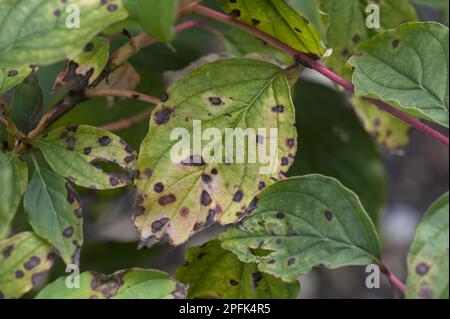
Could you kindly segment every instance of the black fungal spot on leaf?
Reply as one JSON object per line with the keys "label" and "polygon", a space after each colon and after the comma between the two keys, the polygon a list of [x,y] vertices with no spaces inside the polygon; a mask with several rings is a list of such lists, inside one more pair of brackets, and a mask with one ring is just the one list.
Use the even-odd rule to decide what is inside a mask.
{"label": "black fungal spot on leaf", "polygon": [[329,221],[331,221],[333,218],[333,213],[330,211],[326,211],[324,214],[325,218]]}
{"label": "black fungal spot on leaf", "polygon": [[233,197],[233,201],[236,202],[241,202],[243,198],[244,194],[243,195],[242,190],[241,192],[240,190],[236,192]]}
{"label": "black fungal spot on leaf", "polygon": [[427,263],[423,262],[422,262],[418,264],[415,269],[417,275],[418,274],[420,276],[424,276],[428,273],[429,269],[429,265]]}
{"label": "black fungal spot on leaf", "polygon": [[289,266],[293,265],[295,262],[295,258],[290,258],[289,260],[288,258],[287,265]]}
{"label": "black fungal spot on leaf", "polygon": [[88,52],[92,51],[93,47],[94,49],[94,44],[92,42],[88,42],[90,43],[87,43],[83,49],[84,52]]}
{"label": "black fungal spot on leaf", "polygon": [[28,261],[24,263],[24,267],[26,270],[30,270],[34,268],[40,264],[40,258],[36,256],[32,256]]}
{"label": "black fungal spot on leaf", "polygon": [[180,210],[180,216],[185,217],[187,217],[188,216],[190,211],[189,208],[185,207],[182,207]]}
{"label": "black fungal spot on leaf", "polygon": [[2,256],[5,258],[9,257],[11,254],[14,248],[14,246],[13,245],[9,245],[5,247],[1,252]]}
{"label": "black fungal spot on leaf", "polygon": [[395,50],[399,45],[400,43],[400,40],[396,39],[395,38],[392,42],[392,46]]}
{"label": "black fungal spot on leaf", "polygon": [[8,77],[14,77],[18,75],[18,71],[16,70],[10,70],[8,73]]}
{"label": "black fungal spot on leaf", "polygon": [[73,151],[75,149],[76,139],[75,137],[71,136],[72,137],[67,137],[65,143],[66,141],[67,148],[69,151]]}
{"label": "black fungal spot on leaf", "polygon": [[24,277],[24,272],[20,270],[17,270],[15,273],[15,277],[18,279],[20,279]]}
{"label": "black fungal spot on leaf", "polygon": [[202,181],[207,184],[209,184],[212,180],[212,178],[207,174],[203,174],[202,177]]}
{"label": "black fungal spot on leaf", "polygon": [[154,187],[154,191],[158,193],[159,193],[163,192],[164,188],[164,184],[160,182],[159,182],[155,184]]}
{"label": "black fungal spot on leaf", "polygon": [[224,104],[222,100],[220,99],[222,98],[216,97],[209,97],[209,99],[208,99],[211,104],[215,106],[223,105]]}
{"label": "black fungal spot on leaf", "polygon": [[283,166],[287,166],[289,163],[289,159],[286,157],[282,157],[281,161],[281,165]]}
{"label": "black fungal spot on leaf", "polygon": [[112,142],[110,137],[106,136],[105,136],[98,138],[98,143],[103,147],[107,146]]}
{"label": "black fungal spot on leaf", "polygon": [[163,107],[163,108],[155,113],[154,122],[158,125],[166,124],[170,119],[170,115],[171,116],[173,112],[173,108]]}
{"label": "black fungal spot on leaf", "polygon": [[164,92],[161,98],[161,102],[167,102],[169,98],[169,96],[167,92]]}
{"label": "black fungal spot on leaf", "polygon": [[257,271],[253,273],[252,272],[253,287],[256,289],[258,285],[258,284],[263,278],[263,273],[259,271]]}
{"label": "black fungal spot on leaf", "polygon": [[239,282],[233,279],[230,279],[229,282],[231,286],[236,286],[240,283]]}
{"label": "black fungal spot on leaf", "polygon": [[258,189],[261,190],[265,188],[266,187],[266,183],[264,181],[260,181],[258,185]]}
{"label": "black fungal spot on leaf", "polygon": [[256,26],[260,24],[262,22],[260,20],[253,18],[252,19],[252,25]]}
{"label": "black fungal spot on leaf", "polygon": [[83,150],[83,154],[86,155],[87,155],[91,154],[92,148],[90,147],[85,147]]}
{"label": "black fungal spot on leaf", "polygon": [[241,15],[241,11],[238,9],[233,9],[230,13],[230,15],[236,18],[240,17]]}
{"label": "black fungal spot on leaf", "polygon": [[218,174],[218,170],[215,168],[214,167],[211,171],[211,174],[216,175]]}
{"label": "black fungal spot on leaf", "polygon": [[285,215],[283,212],[279,212],[276,214],[276,218],[278,219],[282,219],[286,216]]}
{"label": "black fungal spot on leaf", "polygon": [[277,105],[273,107],[272,108],[272,112],[277,113],[283,113],[284,111],[284,106],[282,105]]}
{"label": "black fungal spot on leaf", "polygon": [[64,237],[68,238],[72,237],[73,233],[73,231],[74,231],[72,226],[67,227],[65,230],[64,228],[63,235]]}
{"label": "black fungal spot on leaf", "polygon": [[153,222],[151,226],[153,234],[154,233],[156,233],[162,230],[163,227],[169,222],[169,218],[164,217],[159,220]]}
{"label": "black fungal spot on leaf", "polygon": [[117,177],[115,176],[110,176],[109,181],[109,182],[112,187],[115,187],[119,185],[119,181]]}
{"label": "black fungal spot on leaf", "polygon": [[203,206],[209,206],[212,202],[212,200],[208,192],[206,191],[202,191],[202,192],[201,196],[200,201]]}
{"label": "black fungal spot on leaf", "polygon": [[151,177],[153,173],[152,169],[148,168],[146,170],[145,168],[144,175],[147,177]]}
{"label": "black fungal spot on leaf", "polygon": [[286,144],[289,148],[293,148],[295,145],[295,140],[291,138],[286,141]]}
{"label": "black fungal spot on leaf", "polygon": [[33,286],[35,286],[40,282],[43,277],[47,275],[48,271],[43,271],[36,273],[31,276],[31,281]]}

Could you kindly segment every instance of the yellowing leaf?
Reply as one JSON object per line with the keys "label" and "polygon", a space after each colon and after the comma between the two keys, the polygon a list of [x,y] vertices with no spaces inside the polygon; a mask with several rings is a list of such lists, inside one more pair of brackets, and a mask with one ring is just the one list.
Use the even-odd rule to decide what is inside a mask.
{"label": "yellowing leaf", "polygon": [[321,44],[320,35],[313,25],[304,17],[299,14],[283,0],[242,0],[236,1],[222,0],[218,0],[219,5],[223,8],[226,13],[245,23],[253,26],[301,52],[317,56],[322,57],[325,52],[325,47]]}
{"label": "yellowing leaf", "polygon": [[7,298],[18,298],[33,288],[48,271],[52,267],[55,257],[52,247],[42,239],[38,237],[32,232],[24,232],[7,239],[0,241],[0,299]]}
{"label": "yellowing leaf", "polygon": [[118,271],[110,275],[106,275],[95,272],[85,272],[80,275],[80,287],[76,289],[71,289],[66,286],[66,277],[62,277],[53,282],[48,285],[37,295],[36,299],[181,299],[185,297],[185,293],[186,287],[178,283],[167,274],[159,271],[134,268],[132,269]]}
{"label": "yellowing leaf", "polygon": [[[224,59],[201,66],[173,83],[163,100],[154,111],[150,120],[150,131],[141,146],[138,163],[139,174],[135,182],[138,194],[135,223],[143,245],[150,246],[167,236],[174,245],[182,244],[191,236],[216,221],[222,224],[228,224],[239,220],[252,208],[254,196],[282,172],[286,172],[292,163],[296,150],[295,116],[288,82],[283,72],[278,66],[265,62],[247,59]],[[270,141],[278,143],[272,149],[272,164],[260,162],[263,158],[258,157],[254,163],[236,163],[237,154],[242,154],[246,160],[249,155],[247,142],[228,157],[224,156],[224,149],[212,151],[206,144],[220,145],[224,137],[226,128],[246,130],[250,135],[245,140],[256,148],[266,151],[269,157]],[[192,137],[194,120],[201,120],[201,126],[196,122],[194,130],[204,132],[209,128],[217,128],[220,136],[208,136],[203,142],[204,149],[194,149],[175,160],[171,159],[172,148],[181,142],[176,138],[171,140],[170,135],[174,129],[184,129]],[[266,138],[259,136],[258,129],[266,129]],[[278,129],[278,138],[271,134],[269,128]],[[209,161],[212,154],[216,157],[216,161]]]}

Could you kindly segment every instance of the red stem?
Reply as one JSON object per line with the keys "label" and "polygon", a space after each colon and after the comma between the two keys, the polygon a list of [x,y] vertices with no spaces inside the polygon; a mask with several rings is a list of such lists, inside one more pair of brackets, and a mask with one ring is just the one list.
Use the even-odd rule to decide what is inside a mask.
{"label": "red stem", "polygon": [[404,294],[406,294],[406,291],[407,287],[403,282],[390,272],[384,264],[379,264],[380,269],[381,271],[387,278],[391,284],[393,286],[397,288],[398,290]]}
{"label": "red stem", "polygon": [[[241,22],[232,17],[226,15],[203,6],[198,5],[193,10],[193,12],[206,17],[243,30],[255,36],[292,56],[301,63],[315,70],[334,82],[338,84],[350,92],[355,93],[355,86],[350,82],[332,71],[309,56],[283,43],[269,35],[251,26]],[[390,105],[382,101],[366,97],[364,99],[369,102],[388,112],[438,141],[446,145],[449,145],[449,138],[443,134],[437,131],[418,120],[396,109]]]}

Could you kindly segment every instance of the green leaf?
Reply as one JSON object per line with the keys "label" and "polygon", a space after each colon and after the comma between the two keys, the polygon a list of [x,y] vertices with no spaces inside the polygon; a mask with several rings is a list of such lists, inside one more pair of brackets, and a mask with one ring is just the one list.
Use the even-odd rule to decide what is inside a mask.
{"label": "green leaf", "polygon": [[328,25],[326,32],[326,41],[328,46],[333,49],[333,53],[329,58],[325,60],[326,65],[345,78],[350,79],[353,72],[352,68],[346,65],[346,61],[355,54],[360,43],[367,40],[383,30],[398,27],[401,23],[418,21],[417,15],[411,4],[406,0],[382,0],[377,3],[380,9],[381,18],[380,23],[381,29],[371,29],[367,28],[366,23],[367,14],[365,11],[367,6],[372,3],[370,0],[347,0],[348,5],[343,6],[339,1],[331,0],[321,0],[321,10],[326,14],[323,19]]}
{"label": "green leaf", "polygon": [[413,0],[413,2],[414,2],[421,5],[426,6],[437,8],[448,8],[449,4],[449,1],[447,0]]}
{"label": "green leaf", "polygon": [[25,66],[4,68],[0,67],[0,96],[4,95],[8,91],[15,86],[22,82],[33,70],[33,66]]}
{"label": "green leaf", "polygon": [[242,262],[256,262],[260,271],[269,273],[286,281],[294,281],[299,275],[310,272],[311,268],[320,264],[330,268],[335,268],[352,265],[363,265],[380,262],[380,244],[374,225],[354,193],[345,187],[337,180],[319,175],[309,175],[284,180],[276,183],[261,192],[258,196],[257,208],[236,229],[232,229],[220,236],[223,248],[230,250],[238,256]]}
{"label": "green leaf", "polygon": [[417,229],[416,236],[409,253],[408,263],[407,298],[428,299],[436,298],[445,299],[449,299],[449,194],[447,193],[435,202],[427,212]]}
{"label": "green leaf", "polygon": [[22,197],[25,192],[28,182],[28,170],[27,165],[23,162],[13,153],[7,153],[3,154],[0,154],[0,188],[1,192],[0,209],[0,236],[9,230],[9,226],[16,213]]}
{"label": "green leaf", "polygon": [[241,0],[237,1],[221,0],[217,0],[219,4],[224,10],[228,14],[247,24],[251,25],[301,52],[321,57],[325,54],[325,47],[321,44],[320,35],[313,25],[304,17],[300,15],[291,7],[282,0]]}
{"label": "green leaf", "polygon": [[370,216],[376,222],[385,202],[385,186],[387,182],[381,157],[373,140],[364,130],[343,96],[338,92],[322,85],[299,80],[296,86],[294,102],[296,106],[297,127],[300,135],[301,150],[297,154],[293,165],[289,172],[289,176],[298,176],[308,174],[317,173],[336,178],[346,186],[357,193]]}
{"label": "green leaf", "polygon": [[112,189],[122,187],[131,183],[131,178],[120,172],[107,172],[99,165],[103,163],[111,163],[131,173],[135,171],[136,163],[137,153],[133,150],[119,137],[114,134],[96,127],[88,126],[69,126],[58,128],[52,131],[46,136],[33,141],[33,145],[41,150],[45,158],[53,170],[57,173],[67,178],[77,185],[93,189]]}
{"label": "green leaf", "polygon": [[227,51],[232,54],[238,57],[244,57],[250,54],[256,53],[273,58],[281,62],[286,65],[293,64],[294,61],[292,57],[271,46],[255,37],[252,36],[238,29],[233,30],[225,34],[225,46]]}
{"label": "green leaf", "polygon": [[174,39],[175,34],[173,26],[177,18],[177,12],[180,0],[166,0],[162,1],[158,0],[126,0],[124,2],[131,15],[139,22],[144,31],[156,39],[165,43],[169,43]]}
{"label": "green leaf", "polygon": [[24,232],[4,240],[0,241],[0,299],[5,298],[19,298],[34,287],[48,271],[52,267],[54,259],[53,248],[43,240],[38,237],[32,232]]}
{"label": "green leaf", "polygon": [[[0,43],[0,66],[20,65],[32,63],[47,65],[66,59],[72,59],[81,53],[85,45],[95,37],[102,29],[126,18],[128,14],[123,7],[121,0],[110,0],[106,5],[97,0],[74,0],[69,3],[58,0],[5,0],[0,2]],[[77,28],[77,21],[79,21],[79,28]]]}
{"label": "green leaf", "polygon": [[351,100],[354,110],[361,120],[367,132],[371,133],[376,138],[377,142],[384,145],[389,149],[393,150],[405,148],[409,142],[409,139],[411,130],[411,126],[389,113],[378,108],[359,97],[354,96]]}
{"label": "green leaf", "polygon": [[[189,237],[216,221],[222,224],[229,224],[243,217],[251,208],[251,201],[263,186],[272,183],[271,177],[278,177],[278,173],[287,171],[292,162],[296,149],[295,115],[288,82],[283,72],[278,66],[265,62],[247,59],[224,59],[201,66],[173,83],[169,89],[167,95],[154,111],[150,120],[150,131],[141,146],[138,163],[139,177],[135,181],[138,193],[137,207],[135,221],[143,245],[150,246],[167,235],[173,245],[183,244]],[[215,156],[219,159],[212,164],[210,150],[206,146],[212,142],[219,146],[224,137],[225,128],[256,129],[266,129],[266,139],[256,146],[256,137],[245,138],[246,142],[250,140],[253,147],[262,150],[268,150],[269,140],[278,141],[278,153],[273,153],[272,165],[259,163],[261,159],[258,155],[255,163],[235,163],[238,154],[243,154],[246,160],[249,154],[246,147],[240,148],[225,160],[234,162],[226,165],[222,155],[226,152],[216,149]],[[172,160],[170,154],[177,151],[180,141],[169,139],[173,129],[185,129],[192,137],[194,120],[201,120],[201,129],[196,123],[196,131],[204,132],[209,128],[217,128],[221,136],[207,137],[202,143],[204,150],[191,150],[189,157]],[[278,128],[278,140],[270,133],[269,128]],[[266,172],[261,169],[270,167]]]}
{"label": "green leaf", "polygon": [[81,202],[76,192],[64,178],[50,171],[40,168],[36,168],[31,181],[26,191],[24,201],[24,207],[27,214],[29,223],[37,234],[41,237],[47,240],[55,247],[66,264],[78,264],[80,251],[83,240],[82,221]]}
{"label": "green leaf", "polygon": [[355,56],[348,62],[356,68],[353,78],[357,96],[370,96],[389,103],[398,109],[415,117],[435,122],[448,127],[449,123],[449,116],[448,109],[449,105],[448,64],[449,35],[448,28],[437,23],[410,23],[401,25],[398,29],[385,32],[361,44],[361,56]]}
{"label": "green leaf", "polygon": [[186,287],[178,283],[167,274],[159,271],[134,268],[131,269],[118,271],[111,275],[106,275],[90,271],[80,274],[80,288],[74,289],[67,288],[66,283],[66,277],[62,277],[46,286],[36,297],[38,299],[184,299]]}
{"label": "green leaf", "polygon": [[231,252],[223,249],[220,245],[220,241],[216,240],[209,242],[202,246],[189,248],[186,255],[186,264],[177,270],[176,278],[181,282],[189,285],[188,294],[188,298],[225,299],[293,299],[297,297],[299,293],[299,282],[286,283],[270,275],[258,271],[255,263],[243,263]]}
{"label": "green leaf", "polygon": [[290,3],[293,8],[297,10],[300,14],[305,16],[316,28],[320,30],[321,25],[320,12],[318,9],[318,0],[291,0],[287,2]]}
{"label": "green leaf", "polygon": [[16,89],[11,104],[11,115],[14,122],[18,129],[23,133],[27,133],[36,127],[43,114],[43,95],[36,75],[32,74],[19,85]]}

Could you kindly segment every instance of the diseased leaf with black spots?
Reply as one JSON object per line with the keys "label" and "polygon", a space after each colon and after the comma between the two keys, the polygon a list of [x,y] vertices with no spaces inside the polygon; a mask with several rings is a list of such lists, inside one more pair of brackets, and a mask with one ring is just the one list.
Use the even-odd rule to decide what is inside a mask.
{"label": "diseased leaf with black spots", "polygon": [[32,65],[24,65],[26,66],[14,67],[0,67],[0,96],[4,95],[8,91],[23,81],[33,70],[36,67]]}
{"label": "diseased leaf with black spots", "polygon": [[118,271],[110,275],[106,275],[91,271],[85,272],[80,275],[80,287],[76,289],[71,289],[66,286],[66,276],[62,277],[44,287],[35,298],[38,299],[184,299],[186,294],[186,287],[178,283],[167,274],[163,272],[152,270],[133,268],[131,269]]}
{"label": "diseased leaf with black spots", "polygon": [[316,29],[307,19],[299,14],[283,0],[240,0],[236,1],[222,0],[218,0],[219,5],[223,8],[226,13],[245,23],[253,26],[297,50],[304,53],[310,54],[319,58],[323,56],[326,50],[321,41],[319,32]]}
{"label": "diseased leaf with black spots", "polygon": [[392,150],[403,149],[408,145],[411,131],[411,126],[389,113],[376,107],[368,102],[357,96],[353,96],[351,100],[354,110],[360,119],[366,130],[368,132],[375,138],[377,142]]}
{"label": "diseased leaf with black spots", "polygon": [[423,218],[417,229],[416,236],[409,253],[408,264],[407,298],[416,299],[449,299],[449,194],[447,193],[435,202],[427,212]]}
{"label": "diseased leaf with black spots", "polygon": [[303,177],[290,178],[276,183],[263,190],[258,196],[258,207],[236,229],[232,229],[221,235],[222,247],[235,253],[242,262],[256,262],[260,271],[269,273],[285,281],[294,281],[299,275],[310,272],[313,267],[320,265],[330,268],[335,268],[352,265],[365,265],[380,262],[380,242],[373,223],[361,204],[357,196],[335,179],[318,175],[308,175]]}
{"label": "diseased leaf with black spots", "polygon": [[222,249],[219,240],[213,240],[200,247],[193,247],[188,249],[186,256],[186,264],[178,269],[176,277],[179,281],[188,285],[188,298],[199,299],[197,298],[218,299],[281,299],[296,298],[299,293],[299,282],[286,283],[268,274],[263,273],[258,270],[256,264],[252,263],[242,263],[232,252]]}
{"label": "diseased leaf with black spots", "polygon": [[74,0],[70,1],[52,0],[5,0],[0,2],[0,51],[0,67],[33,63],[41,65],[47,65],[67,59],[72,59],[81,53],[86,44],[105,28],[115,23],[126,19],[128,14],[123,5],[121,0],[108,0],[107,2],[98,0]]}
{"label": "diseased leaf with black spots", "polygon": [[360,45],[361,55],[352,57],[349,63],[356,68],[353,77],[357,96],[367,96],[385,101],[399,110],[417,118],[431,121],[446,127],[449,127],[449,28],[438,23],[428,22],[426,23],[406,23],[394,30],[387,31],[367,41]]}
{"label": "diseased leaf with black spots", "polygon": [[13,153],[6,153],[4,154],[0,154],[0,192],[1,196],[0,205],[0,238],[8,232],[10,224],[15,215],[20,203],[22,197],[25,192],[28,182],[28,166],[23,162]]}
{"label": "diseased leaf with black spots", "polygon": [[[265,62],[247,59],[224,59],[201,66],[174,82],[151,116],[149,133],[141,145],[138,164],[139,173],[135,183],[137,187],[137,200],[134,220],[143,246],[151,246],[166,236],[175,245],[182,244],[191,236],[216,221],[223,225],[238,221],[255,206],[253,199],[263,185],[269,185],[280,172],[286,172],[292,163],[296,150],[296,143],[288,144],[288,140],[296,140],[295,116],[288,82],[283,72],[278,66]],[[207,129],[217,128],[220,136],[207,136],[201,145],[206,149],[194,149],[189,143],[190,154],[180,154],[181,136],[170,137],[181,129],[193,139],[194,122],[196,131],[208,133]],[[248,129],[244,147],[236,147],[225,159],[225,148],[212,150],[207,144],[220,145],[224,138],[226,128]],[[273,151],[272,163],[260,163],[265,159],[254,154],[257,149],[269,156],[270,146]],[[248,145],[257,161],[248,164]],[[236,163],[238,155],[243,155],[245,163]],[[278,130],[278,137],[269,131],[272,127]],[[266,139],[259,133],[258,129],[265,129]]]}
{"label": "diseased leaf with black spots", "polygon": [[5,298],[19,298],[33,288],[47,273],[52,266],[54,261],[55,255],[51,246],[32,232],[23,232],[7,239],[0,241],[0,299]]}
{"label": "diseased leaf with black spots", "polygon": [[83,241],[82,219],[81,202],[77,194],[68,181],[61,176],[42,168],[37,167],[25,194],[24,201],[24,207],[27,214],[29,223],[37,234],[41,237],[45,239],[53,245],[66,264],[78,264],[80,251]]}
{"label": "diseased leaf with black spots", "polygon": [[[41,150],[45,158],[53,170],[57,173],[67,178],[77,185],[93,189],[112,189],[122,187],[131,183],[131,177],[126,175],[132,175],[136,168],[137,153],[124,141],[116,135],[100,128],[79,125],[57,128],[45,136],[33,141],[33,145]],[[106,172],[100,165],[105,163],[115,164],[126,172]]]}
{"label": "diseased leaf with black spots", "polygon": [[78,90],[87,86],[100,76],[108,62],[109,58],[109,52],[110,44],[108,39],[101,37],[96,37],[84,46],[82,53],[75,57],[70,61],[69,61],[67,66],[58,76],[54,85],[54,89],[58,89],[62,87],[74,90]]}

